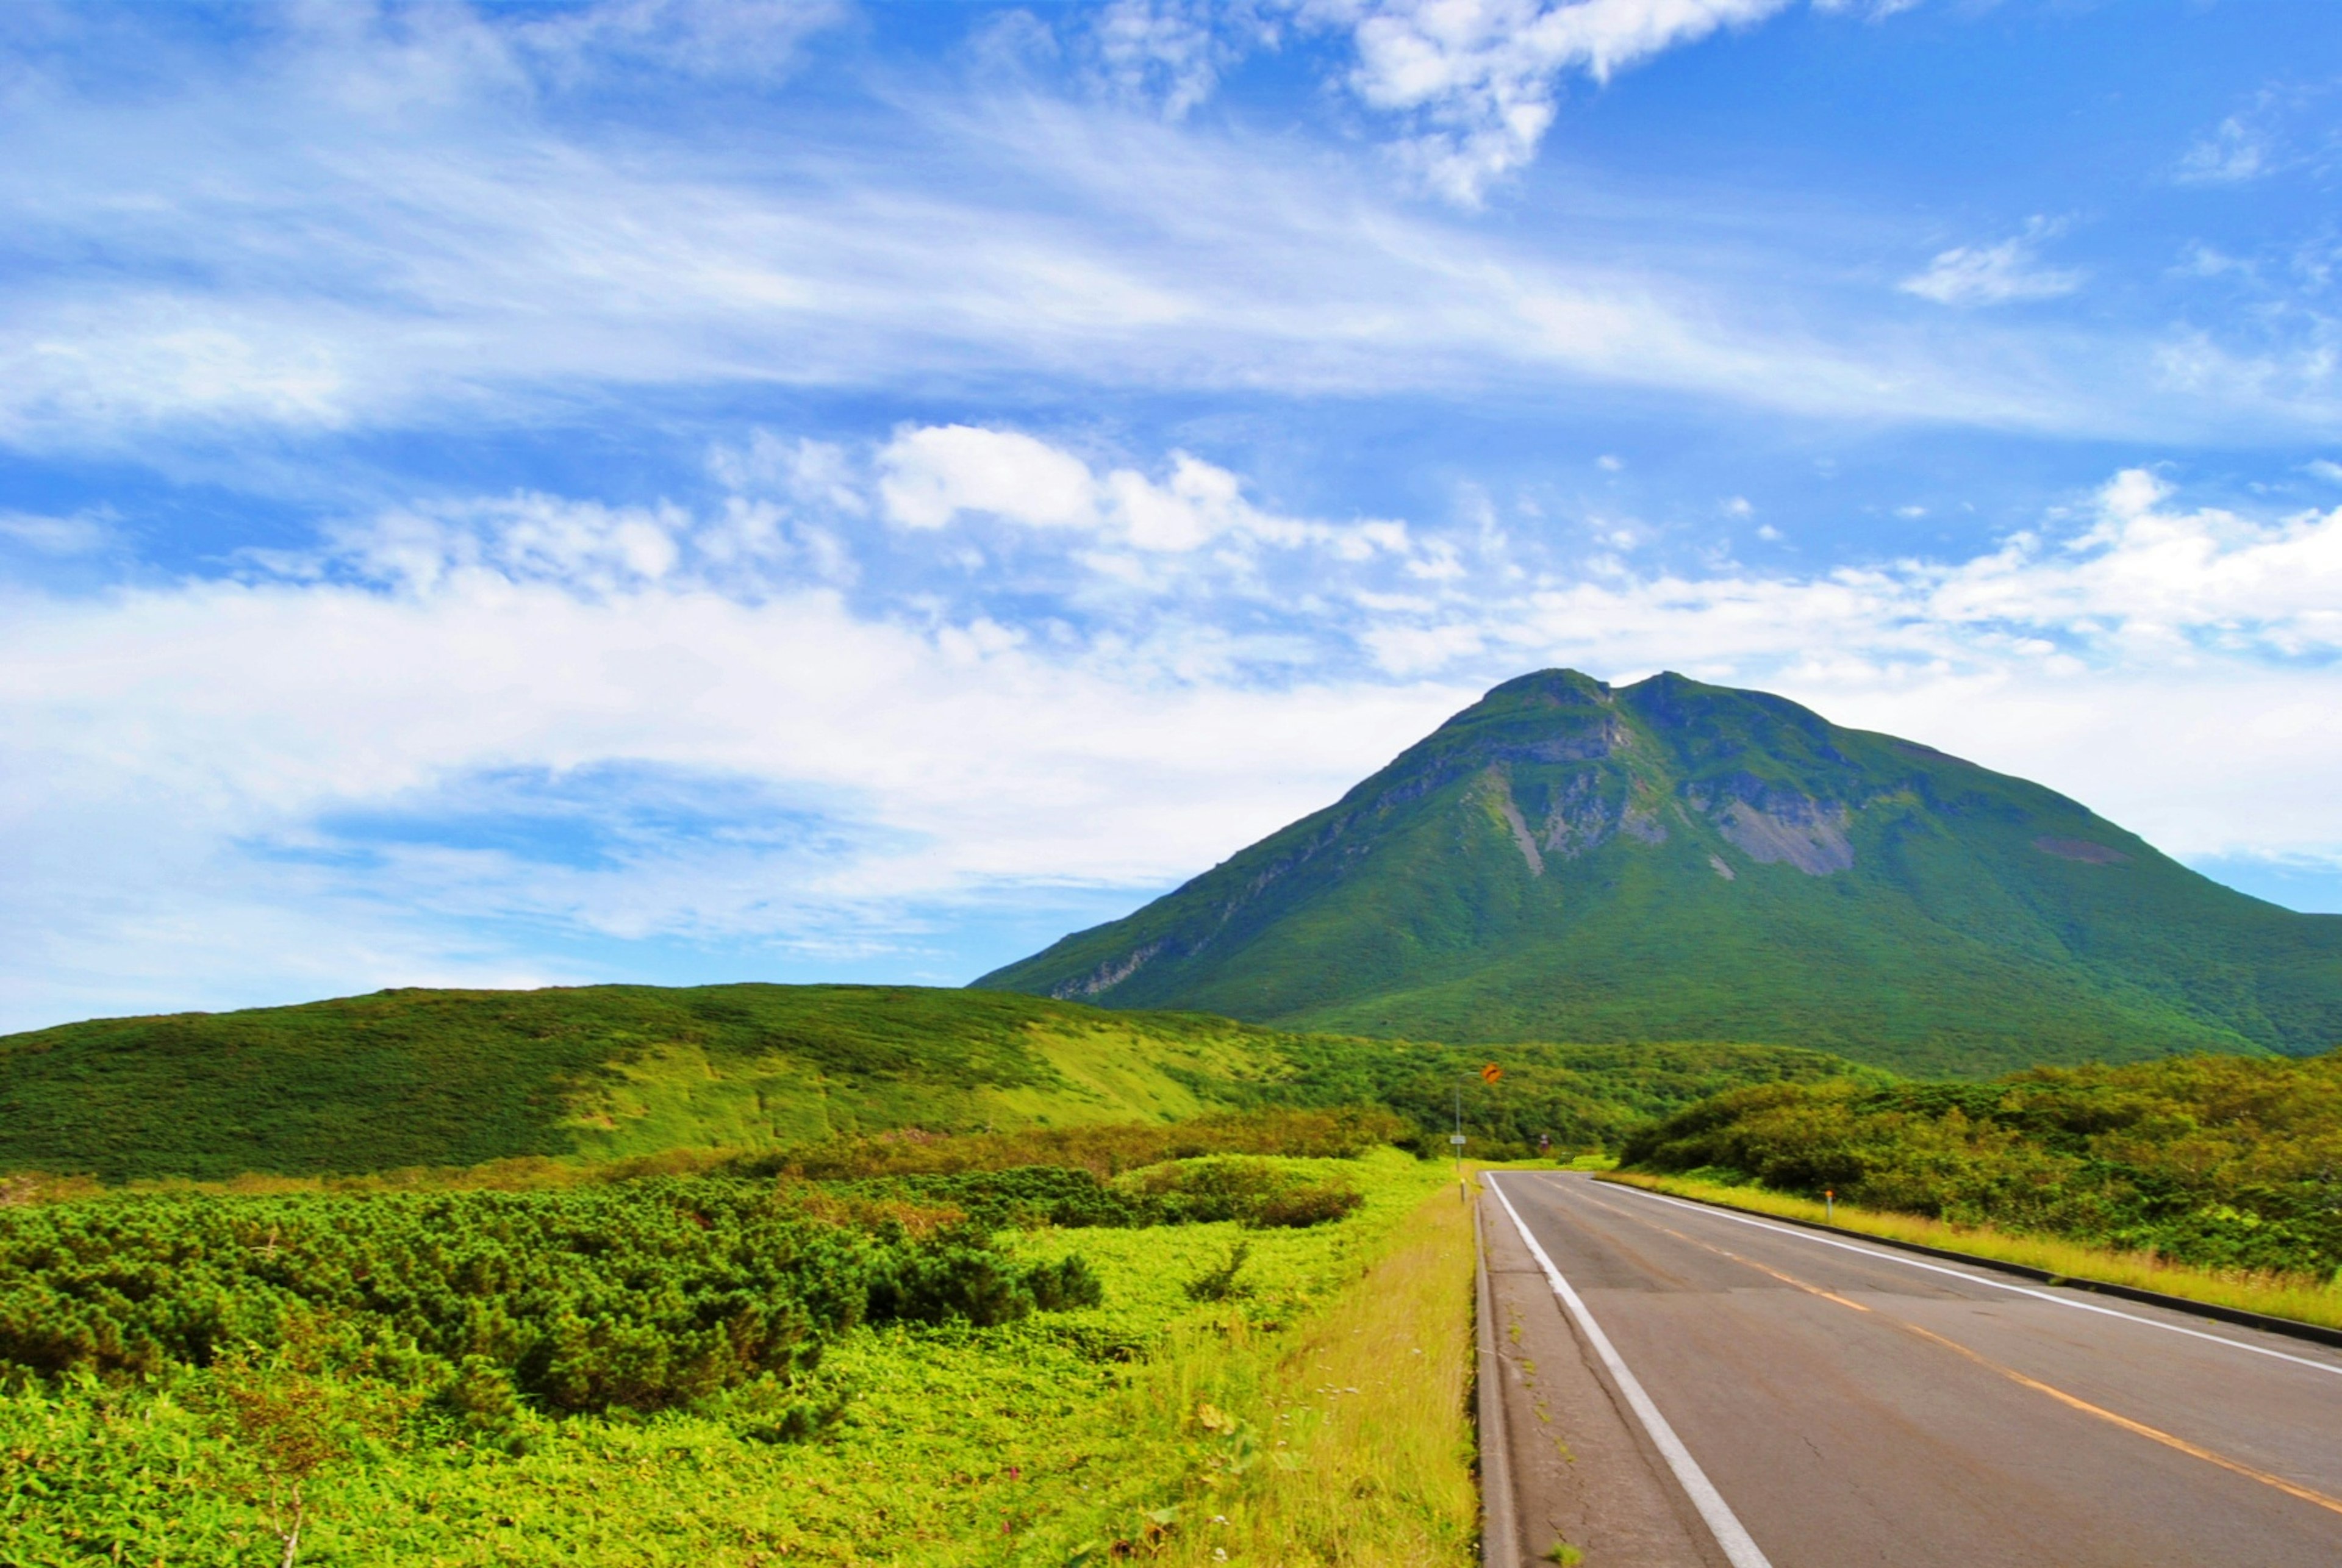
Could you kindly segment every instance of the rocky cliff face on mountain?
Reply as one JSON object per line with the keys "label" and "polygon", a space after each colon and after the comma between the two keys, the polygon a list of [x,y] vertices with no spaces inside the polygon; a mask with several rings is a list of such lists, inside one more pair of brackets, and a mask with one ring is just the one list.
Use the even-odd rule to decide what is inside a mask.
{"label": "rocky cliff face on mountain", "polygon": [[2033,1063],[2147,1057],[2187,1049],[2309,1053],[2342,1044],[2342,916],[2298,915],[2210,883],[2069,798],[1908,741],[1837,726],[1787,699],[1662,674],[1619,689],[1572,671],[1546,671],[1503,684],[1344,796],[1120,921],[1076,934],[976,984],[1113,1005],[1194,1008],[1293,1027],[1472,1041],[1727,1039],[1816,1046],[1909,1071],[1985,1072]]}

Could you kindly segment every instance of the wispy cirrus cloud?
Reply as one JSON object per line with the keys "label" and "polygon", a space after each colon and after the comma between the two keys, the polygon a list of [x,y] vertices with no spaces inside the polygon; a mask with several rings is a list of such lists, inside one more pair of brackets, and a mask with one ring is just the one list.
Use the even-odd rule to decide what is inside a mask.
{"label": "wispy cirrus cloud", "polygon": [[[1898,320],[1788,257],[1809,235],[1744,225],[1734,248],[1623,261],[1680,216],[1676,202],[1588,195],[1534,242],[1416,208],[1379,187],[1374,170],[1230,124],[1201,127],[1014,85],[906,86],[878,133],[838,138],[828,117],[760,98],[757,135],[676,145],[624,119],[580,121],[509,66],[520,46],[495,30],[452,22],[420,43],[295,25],[272,55],[197,59],[139,93],[98,102],[57,81],[14,125],[0,194],[21,262],[0,298],[0,440],[27,450],[132,450],[174,433],[193,444],[534,418],[593,399],[670,388],[969,386],[1008,373],[1125,391],[1447,395],[1611,385],[1670,392],[1797,415],[2152,435],[2296,429],[2330,415],[2333,389],[2269,383],[2214,401],[2167,376],[2164,332],[2073,327],[2004,336]],[[1450,30],[1418,73],[1391,54],[1376,80],[1426,111],[1505,75],[1503,10],[1358,12],[1356,24]],[[1554,8],[1547,50],[1582,68],[1622,69],[1643,48],[1741,16],[1732,6],[1623,11],[1587,4]],[[2038,299],[2073,285],[2072,270],[2042,266],[2027,236],[1946,252],[1909,286],[1947,302]],[[101,272],[69,263],[95,250],[111,258]]]}
{"label": "wispy cirrus cloud", "polygon": [[2329,169],[2342,141],[2325,109],[2332,102],[2333,85],[2287,83],[2264,87],[2191,142],[2171,170],[2171,176],[2181,185],[2224,186],[2249,185],[2289,171]]}
{"label": "wispy cirrus cloud", "polygon": [[113,514],[103,510],[80,512],[65,515],[44,514],[13,511],[0,511],[0,539],[43,554],[55,556],[83,555],[103,549],[114,539]]}
{"label": "wispy cirrus cloud", "polygon": [[2079,269],[2045,265],[2037,255],[2040,242],[2057,233],[2058,225],[2037,217],[2020,234],[1995,244],[1956,246],[1937,253],[1926,269],[1903,280],[1897,286],[1904,292],[1951,306],[1997,305],[2008,303],[2054,299],[2074,293],[2085,284],[2087,275]]}

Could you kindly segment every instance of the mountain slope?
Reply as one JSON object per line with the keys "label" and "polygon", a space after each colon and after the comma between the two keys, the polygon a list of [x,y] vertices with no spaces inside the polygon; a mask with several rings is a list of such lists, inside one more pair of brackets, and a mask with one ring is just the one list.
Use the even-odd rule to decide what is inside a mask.
{"label": "mountain slope", "polygon": [[940,1130],[1188,1116],[1224,1104],[1246,1077],[1280,1064],[1276,1034],[1223,1020],[1122,1014],[1034,998],[915,988],[740,984],[677,989],[622,985],[516,992],[403,990],[290,1007],[85,1022],[0,1039],[0,1169],[89,1172],[109,1180],[170,1175],[216,1178],[245,1172],[352,1173],[536,1155],[607,1159],[689,1146],[751,1149],[913,1124]]}
{"label": "mountain slope", "polygon": [[1978,1074],[2043,1062],[2137,1059],[2187,1050],[2316,1052],[2342,1040],[2342,917],[2299,915],[2218,886],[2063,795],[1904,740],[1834,725],[1788,700],[1662,674],[1616,690],[1574,671],[1546,671],[1503,684],[1327,808],[1285,828],[1127,918],[1073,935],[976,984],[1120,1006],[1198,1008],[1280,1026],[1473,1041],[1740,1039],[1809,1046],[1907,1071]]}
{"label": "mountain slope", "polygon": [[1710,1044],[1638,1052],[1545,1046],[1500,1052],[1507,1074],[1492,1087],[1476,1074],[1486,1054],[1431,1045],[1288,1034],[1197,1014],[1123,1013],[1007,994],[907,987],[738,984],[677,989],[620,985],[520,992],[414,990],[239,1013],[99,1020],[0,1038],[0,1170],[130,1179],[345,1174],[535,1156],[592,1162],[691,1147],[749,1151],[911,1126],[939,1131],[1177,1119],[1214,1109],[1380,1103],[1444,1129],[1456,1084],[1476,1148],[1550,1135],[1564,1147],[1614,1146],[1634,1124],[1726,1089],[1756,1083],[1822,1081],[1847,1065],[1815,1053]]}

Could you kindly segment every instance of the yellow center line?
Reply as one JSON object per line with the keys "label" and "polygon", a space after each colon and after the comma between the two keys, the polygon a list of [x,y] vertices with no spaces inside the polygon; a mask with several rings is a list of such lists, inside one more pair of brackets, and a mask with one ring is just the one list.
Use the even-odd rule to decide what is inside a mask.
{"label": "yellow center line", "polygon": [[1974,1350],[1933,1331],[1890,1315],[1876,1314],[1873,1308],[1756,1261],[1659,1224],[1652,1226],[1665,1233],[1759,1272],[1799,1290],[1859,1312],[1881,1316],[1881,1321],[1945,1348],[2024,1387],[2038,1392],[2077,1411],[2099,1418],[2122,1429],[2341,1515],[2342,1501],[2277,1475],[2229,1458],[2167,1432],[2117,1413],[1990,1359]]}
{"label": "yellow center line", "polygon": [[2302,1486],[2276,1474],[2243,1463],[2166,1432],[2105,1409],[1989,1359],[1969,1348],[1917,1325],[1889,1318],[1886,1320],[1914,1334],[1941,1345],[2017,1383],[2045,1394],[2075,1410],[2091,1414],[2129,1432],[2237,1474],[2248,1478],[2337,1513],[2342,1513],[2342,1500]]}

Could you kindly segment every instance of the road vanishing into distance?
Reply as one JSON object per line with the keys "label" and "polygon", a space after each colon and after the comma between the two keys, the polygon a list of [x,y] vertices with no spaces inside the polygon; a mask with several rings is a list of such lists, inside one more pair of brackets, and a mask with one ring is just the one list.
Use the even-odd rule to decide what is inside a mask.
{"label": "road vanishing into distance", "polygon": [[[1492,1501],[1491,1564],[1533,1563],[1566,1539],[1589,1568],[1846,1568],[1857,1564],[1957,1568],[2342,1567],[2342,1351],[1674,1200],[1570,1174],[1487,1174],[1480,1216],[1501,1388],[1501,1463],[1483,1462]],[[1496,1528],[1506,1492],[1515,1529]]]}

